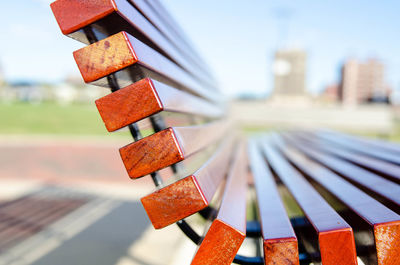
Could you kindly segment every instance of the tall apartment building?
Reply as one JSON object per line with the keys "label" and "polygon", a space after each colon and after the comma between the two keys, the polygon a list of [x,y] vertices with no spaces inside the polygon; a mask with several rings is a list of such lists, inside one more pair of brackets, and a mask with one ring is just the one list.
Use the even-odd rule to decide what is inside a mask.
{"label": "tall apartment building", "polygon": [[306,84],[306,52],[301,50],[278,50],[275,55],[273,66],[274,78],[274,87],[273,96],[301,96],[305,94]]}
{"label": "tall apartment building", "polygon": [[384,65],[379,61],[375,59],[370,59],[364,62],[359,62],[353,59],[352,59],[345,62],[342,68],[341,77],[341,81],[339,91],[339,99],[346,105],[354,105],[376,99],[387,99],[390,92],[384,78]]}

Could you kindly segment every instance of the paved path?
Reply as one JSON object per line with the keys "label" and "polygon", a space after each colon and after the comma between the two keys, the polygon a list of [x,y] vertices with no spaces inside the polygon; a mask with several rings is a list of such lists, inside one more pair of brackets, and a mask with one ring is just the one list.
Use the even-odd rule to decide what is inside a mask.
{"label": "paved path", "polygon": [[6,252],[0,254],[0,265],[6,264],[21,265],[33,264],[38,265],[71,265],[109,265],[138,264],[148,265],[181,264],[173,258],[184,238],[175,226],[159,231],[153,229],[138,199],[155,188],[148,177],[135,182],[128,178],[118,153],[118,147],[125,145],[119,141],[115,143],[92,141],[74,142],[76,141],[29,141],[25,140],[7,141],[0,141],[0,201],[13,200],[33,192],[41,194],[50,191],[57,195],[59,191],[81,194],[87,194],[91,199],[88,203]]}

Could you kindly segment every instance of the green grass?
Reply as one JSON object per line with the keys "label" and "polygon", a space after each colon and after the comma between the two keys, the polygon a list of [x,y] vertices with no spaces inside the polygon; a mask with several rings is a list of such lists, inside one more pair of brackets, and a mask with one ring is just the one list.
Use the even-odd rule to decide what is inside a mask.
{"label": "green grass", "polygon": [[[39,104],[23,103],[4,103],[0,102],[0,134],[31,134],[76,135],[89,135],[106,136],[108,133],[94,104],[78,104],[62,105],[55,103],[43,103]],[[400,142],[400,121],[397,120],[393,130],[388,134],[383,135],[381,134],[367,133],[361,134],[365,136],[381,138],[387,140]],[[253,135],[262,132],[274,130],[270,127],[264,125],[259,127],[248,127],[242,128],[245,135]],[[114,136],[121,136],[126,137],[130,134],[125,130],[116,132]]]}
{"label": "green grass", "polygon": [[383,140],[396,142],[400,142],[400,120],[395,120],[394,123],[393,129],[388,133],[360,133],[360,135],[367,137],[374,138],[378,138]]}
{"label": "green grass", "polygon": [[[77,135],[107,135],[108,133],[94,104],[86,105],[82,104],[62,105],[54,103],[43,103],[39,104],[21,103],[11,103],[13,104],[0,103],[0,134],[34,134]],[[127,132],[121,132],[118,134],[127,135]]]}

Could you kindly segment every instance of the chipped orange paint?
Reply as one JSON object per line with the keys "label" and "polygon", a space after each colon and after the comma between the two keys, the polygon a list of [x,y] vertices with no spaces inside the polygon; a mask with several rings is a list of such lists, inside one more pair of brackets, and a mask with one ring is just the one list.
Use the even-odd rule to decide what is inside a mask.
{"label": "chipped orange paint", "polygon": [[374,225],[374,232],[378,262],[379,265],[400,265],[400,221],[378,224]]}
{"label": "chipped orange paint", "polygon": [[119,149],[121,157],[129,176],[132,178],[138,178],[181,161],[184,159],[184,155],[181,150],[172,128],[168,128],[146,137],[140,140],[123,147]]}
{"label": "chipped orange paint", "polygon": [[357,264],[357,256],[356,252],[354,239],[353,232],[351,228],[345,228],[341,229],[337,229],[330,231],[319,232],[319,244],[321,255],[321,259],[324,265],[339,265],[337,264],[346,265],[352,265]]}
{"label": "chipped orange paint", "polygon": [[245,234],[238,230],[232,227],[220,220],[214,220],[201,244],[191,264],[194,265],[226,265],[231,264],[241,245],[245,238]]}
{"label": "chipped orange paint", "polygon": [[163,106],[155,90],[152,82],[150,79],[146,78],[103,97],[99,99],[95,102],[101,116],[108,131],[114,131],[130,124],[157,113],[163,110]]}
{"label": "chipped orange paint", "polygon": [[86,83],[89,83],[97,80],[103,77],[116,72],[131,65],[136,63],[138,59],[131,45],[125,32],[120,32],[76,51],[73,54],[76,62],[83,78]]}
{"label": "chipped orange paint", "polygon": [[208,202],[202,193],[196,181],[195,176],[191,175],[180,180],[172,184],[158,190],[142,198],[141,201],[153,225],[157,229],[159,229],[174,223],[183,218],[193,214],[205,208],[208,204]]}
{"label": "chipped orange paint", "polygon": [[298,246],[297,240],[294,236],[294,238],[272,239],[264,240],[263,244],[264,250],[264,259],[266,265],[273,265],[277,264],[286,265],[299,265]]}
{"label": "chipped orange paint", "polygon": [[51,4],[51,8],[54,14],[58,24],[63,34],[67,35],[72,33],[108,15],[117,10],[114,0],[57,0]]}

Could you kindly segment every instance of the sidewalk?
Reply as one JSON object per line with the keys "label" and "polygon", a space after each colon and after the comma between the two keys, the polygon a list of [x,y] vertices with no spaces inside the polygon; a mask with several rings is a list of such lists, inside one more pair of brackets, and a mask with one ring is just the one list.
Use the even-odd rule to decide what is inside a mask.
{"label": "sidewalk", "polygon": [[[129,179],[120,160],[118,149],[124,143],[118,142],[85,141],[81,142],[69,141],[50,141],[43,139],[34,141],[30,140],[0,141],[0,202],[12,201],[30,194],[47,198],[51,197],[86,198],[88,202],[58,220],[49,224],[39,231],[5,252],[0,252],[0,265],[56,265],[170,265],[190,264],[197,247],[174,225],[156,231],[150,223],[139,199],[155,188],[148,177],[133,181]],[[253,255],[254,244],[246,244],[241,250],[243,254]],[[200,227],[197,231],[202,234],[204,228]],[[4,220],[0,218],[0,231]]]}
{"label": "sidewalk", "polygon": [[[85,142],[80,144],[58,141],[50,142],[42,141],[30,141],[0,142],[0,202],[12,201],[30,194],[47,198],[52,196],[56,199],[65,196],[72,198],[84,197],[88,199],[87,203],[52,223],[5,252],[0,252],[0,264],[70,265],[79,265],[146,264],[150,265],[167,264],[179,264],[172,260],[184,238],[183,234],[174,226],[161,230],[155,230],[151,225],[138,199],[155,188],[149,178],[133,181],[129,179],[119,158],[118,149],[122,143]],[[5,221],[0,218],[0,225]]]}

